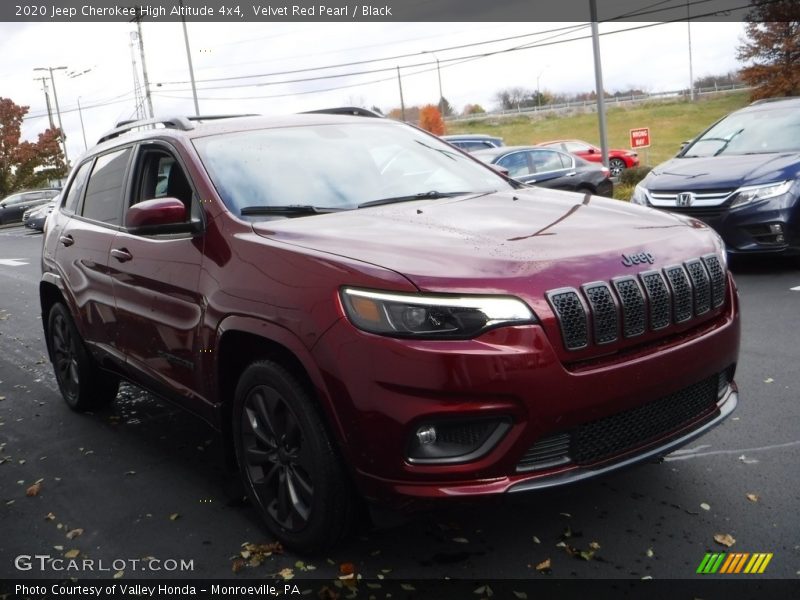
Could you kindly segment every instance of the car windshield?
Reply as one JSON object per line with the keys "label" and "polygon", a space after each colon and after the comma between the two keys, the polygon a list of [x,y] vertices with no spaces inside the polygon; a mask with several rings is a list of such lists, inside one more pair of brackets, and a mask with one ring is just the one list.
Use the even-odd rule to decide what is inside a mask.
{"label": "car windshield", "polygon": [[733,155],[792,152],[800,151],[800,111],[795,107],[777,108],[773,107],[760,110],[754,110],[732,114],[715,125],[704,134],[689,145],[680,156],[684,158]]}
{"label": "car windshield", "polygon": [[195,146],[221,198],[234,214],[257,218],[281,216],[303,216],[393,202],[449,197],[458,194],[484,193],[512,189],[512,184],[489,169],[483,167],[445,143],[412,128],[385,121],[364,120],[366,122],[252,130],[196,139]]}

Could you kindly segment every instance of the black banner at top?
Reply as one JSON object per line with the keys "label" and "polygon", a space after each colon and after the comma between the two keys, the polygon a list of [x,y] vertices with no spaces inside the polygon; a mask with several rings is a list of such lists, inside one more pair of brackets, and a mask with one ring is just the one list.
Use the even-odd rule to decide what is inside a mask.
{"label": "black banner at top", "polygon": [[[243,22],[346,22],[590,22],[590,0],[366,0],[195,0],[152,0],[148,2],[133,2],[129,0],[4,0],[0,5],[0,22],[125,22],[139,18],[144,21]],[[596,0],[598,21],[626,21],[663,22],[688,20],[697,21],[745,21],[754,5],[787,0],[666,0],[650,3],[639,0]]]}

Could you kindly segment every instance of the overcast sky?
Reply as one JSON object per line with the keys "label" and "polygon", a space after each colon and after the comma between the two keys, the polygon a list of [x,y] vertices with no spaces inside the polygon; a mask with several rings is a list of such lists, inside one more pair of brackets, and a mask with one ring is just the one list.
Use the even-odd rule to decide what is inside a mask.
{"label": "overcast sky", "polygon": [[[494,93],[505,87],[520,86],[562,93],[592,91],[595,85],[589,25],[578,23],[187,23],[201,113],[286,113],[338,105],[377,106],[385,111],[400,105],[396,67],[400,65],[406,106],[438,102],[438,83],[433,51],[440,61],[443,94],[459,112],[466,103],[478,103],[488,109],[495,107]],[[31,140],[48,126],[44,93],[36,67],[68,67],[54,73],[70,160],[85,150],[77,106],[80,101],[88,146],[118,121],[136,116],[130,45],[135,26],[129,23],[0,23],[0,95],[31,108],[22,136]],[[611,92],[633,86],[650,91],[667,91],[689,87],[689,58],[687,24],[614,23],[600,24],[602,62],[605,88]],[[143,22],[142,29],[155,115],[194,114],[182,24]],[[737,69],[736,48],[744,32],[742,23],[692,23],[691,32],[694,77],[724,73]],[[267,77],[224,80],[220,78],[269,74],[399,56],[405,58]],[[530,47],[480,58],[464,58],[524,46]],[[514,36],[524,37],[454,49],[459,46]],[[279,83],[332,75],[343,77]]]}

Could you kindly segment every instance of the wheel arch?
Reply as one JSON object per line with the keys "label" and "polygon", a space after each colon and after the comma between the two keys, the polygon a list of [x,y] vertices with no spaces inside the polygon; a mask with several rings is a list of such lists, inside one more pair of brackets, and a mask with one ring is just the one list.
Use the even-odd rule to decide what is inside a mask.
{"label": "wheel arch", "polygon": [[243,371],[255,361],[265,359],[274,361],[284,367],[309,393],[340,452],[343,448],[343,433],[341,425],[333,408],[321,373],[317,369],[310,352],[293,333],[279,326],[248,317],[229,317],[219,326],[215,357],[216,391],[219,425],[227,442],[232,440],[232,413],[234,396],[237,383]]}

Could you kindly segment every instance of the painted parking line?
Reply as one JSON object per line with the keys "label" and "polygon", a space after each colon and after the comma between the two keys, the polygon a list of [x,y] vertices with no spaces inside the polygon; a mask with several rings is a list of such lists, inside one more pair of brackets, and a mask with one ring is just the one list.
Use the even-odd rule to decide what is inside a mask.
{"label": "painted parking line", "polygon": [[800,286],[798,286],[790,288],[791,291],[800,291]]}
{"label": "painted parking line", "polygon": [[0,259],[0,266],[10,266],[14,267],[28,265],[29,263],[24,261],[20,259]]}

